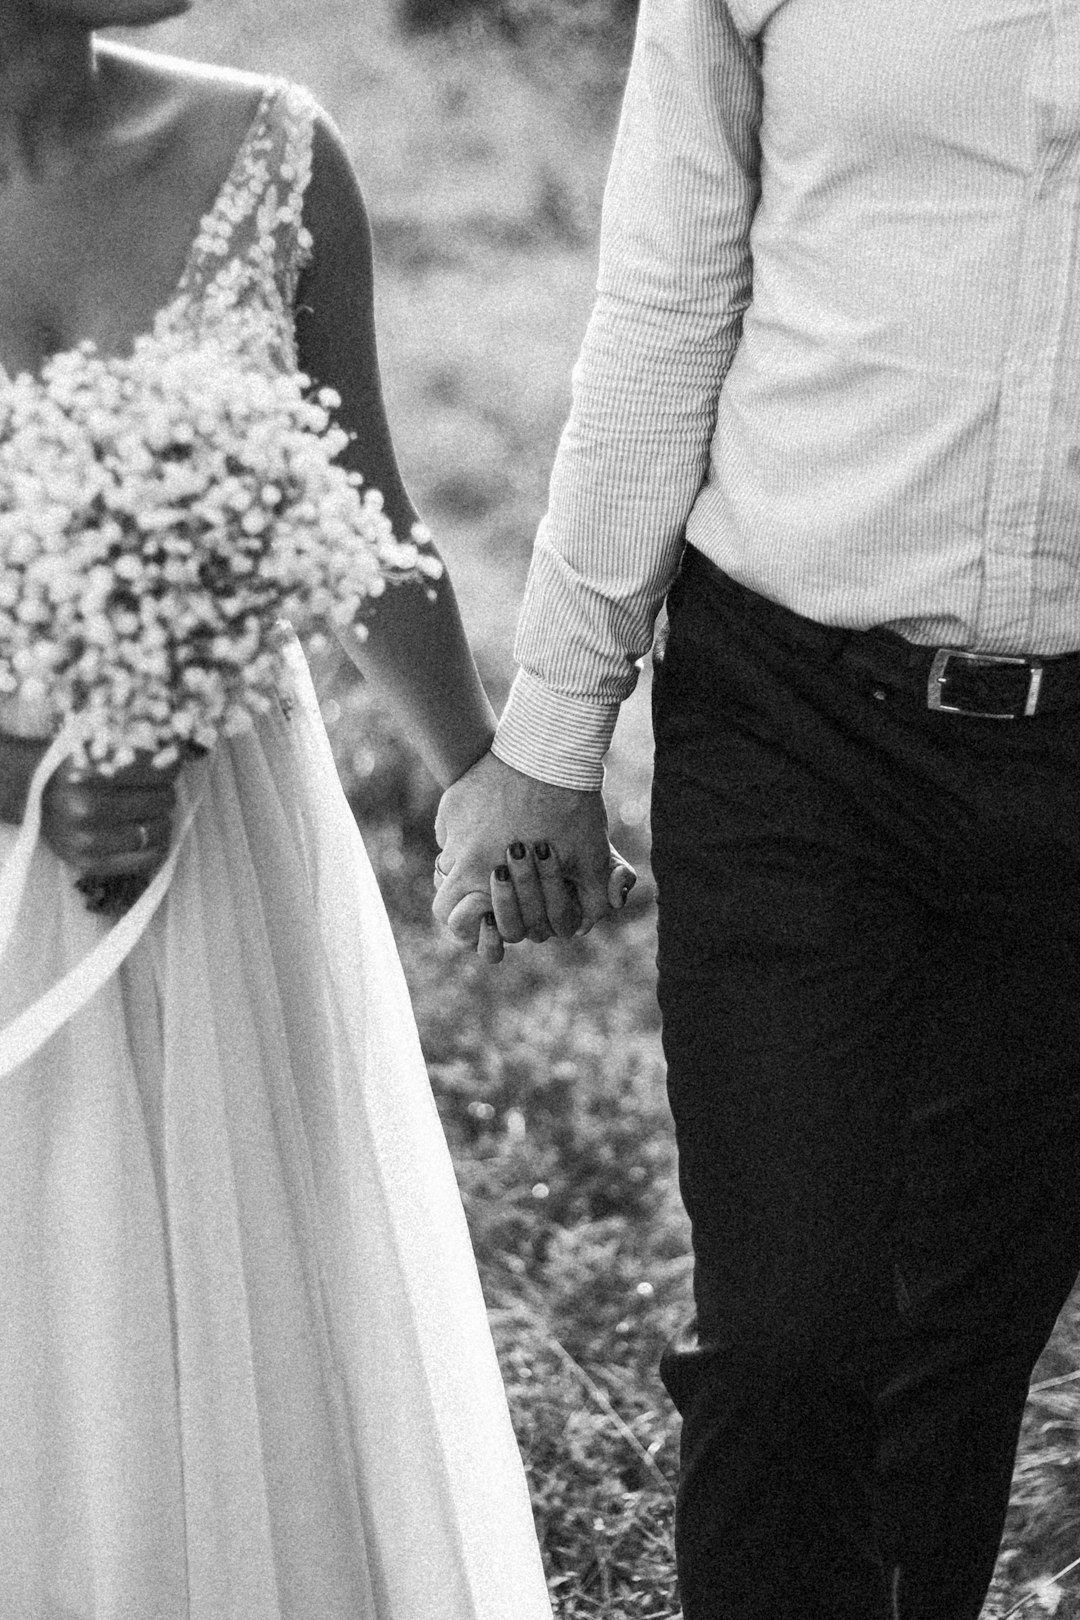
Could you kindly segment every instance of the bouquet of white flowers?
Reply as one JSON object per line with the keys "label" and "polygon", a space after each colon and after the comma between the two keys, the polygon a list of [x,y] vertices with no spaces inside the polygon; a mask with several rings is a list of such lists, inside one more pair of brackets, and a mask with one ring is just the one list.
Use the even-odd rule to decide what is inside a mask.
{"label": "bouquet of white flowers", "polygon": [[[309,378],[253,370],[236,344],[189,344],[161,330],[138,341],[130,358],[102,358],[91,344],[52,359],[39,380],[23,375],[0,390],[0,703],[13,699],[21,728],[54,735],[33,776],[21,828],[0,874],[0,959],[10,943],[40,826],[42,795],[49,776],[66,757],[94,771],[114,772],[145,752],[163,767],[245,727],[276,701],[284,656],[283,620],[308,636],[354,618],[392,580],[432,580],[442,569],[419,528],[405,544],[395,540],[379,494],[337,461],[349,438],[330,418],[338,399],[329,390],[309,399]],[[165,862],[154,877],[81,879],[88,905],[120,919],[63,978],[0,1032],[0,1078],[11,1072],[96,993],[136,943],[171,881],[199,796],[180,783],[181,824]]]}
{"label": "bouquet of white flowers", "polygon": [[242,728],[274,701],[281,620],[302,632],[354,620],[363,603],[383,591],[386,580],[436,576],[441,569],[420,529],[404,544],[395,539],[378,493],[336,462],[348,439],[329,414],[338,401],[329,390],[309,399],[307,377],[254,371],[226,347],[189,346],[157,334],[139,340],[130,358],[101,358],[90,344],[51,360],[39,380],[22,376],[0,395],[0,697],[16,697],[39,711],[50,730],[70,729],[75,762],[109,773],[148,751],[162,766]]}

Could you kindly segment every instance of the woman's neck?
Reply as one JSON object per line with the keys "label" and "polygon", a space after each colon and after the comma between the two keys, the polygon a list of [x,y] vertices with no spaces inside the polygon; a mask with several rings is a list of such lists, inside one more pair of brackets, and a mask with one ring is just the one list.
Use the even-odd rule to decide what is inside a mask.
{"label": "woman's neck", "polygon": [[84,26],[43,18],[32,10],[0,8],[0,187],[22,176],[31,177],[64,160],[79,148],[94,124],[98,95],[98,80],[92,32]]}

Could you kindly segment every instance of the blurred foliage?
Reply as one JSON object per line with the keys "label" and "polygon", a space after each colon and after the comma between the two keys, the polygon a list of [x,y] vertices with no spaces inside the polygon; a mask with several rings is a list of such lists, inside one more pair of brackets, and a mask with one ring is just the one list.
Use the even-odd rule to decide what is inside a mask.
{"label": "blurred foliage", "polygon": [[642,1607],[641,1539],[650,1535],[661,1559],[644,1584],[655,1603],[659,1572],[671,1587],[671,1547],[655,1543],[656,1511],[669,1520],[675,1461],[675,1419],[655,1371],[661,1347],[689,1305],[686,1221],[676,1195],[676,1173],[651,975],[654,917],[646,900],[599,936],[510,954],[497,975],[415,924],[400,929],[403,959],[416,998],[423,1045],[455,1164],[523,1445],[529,1460],[549,1571],[611,1597],[612,1582],[638,1595],[629,1613],[663,1613],[663,1607]]}
{"label": "blurred foliage", "polygon": [[398,12],[403,28],[413,33],[443,29],[467,23],[482,23],[516,44],[536,46],[537,41],[561,34],[579,44],[589,43],[623,55],[631,36],[638,0],[399,0]]}
{"label": "blurred foliage", "polygon": [[433,929],[431,918],[434,786],[357,685],[336,672],[322,683],[339,764],[391,913],[436,1099],[455,1164],[516,1430],[528,1474],[544,1561],[558,1620],[667,1620],[678,1610],[671,1541],[679,1425],[656,1372],[661,1349],[691,1309],[687,1222],[681,1207],[654,992],[655,918],[646,875],[624,915],[587,938],[510,951],[495,971]]}
{"label": "blurred foliage", "polygon": [[1002,1551],[986,1620],[996,1620],[1025,1597],[1030,1601],[1020,1612],[1031,1620],[1051,1612],[1060,1620],[1080,1620],[1080,1568],[1072,1569],[1057,1582],[1051,1578],[1080,1557],[1080,1296],[1075,1292],[1063,1311],[1054,1334],[1035,1369],[1022,1430]]}

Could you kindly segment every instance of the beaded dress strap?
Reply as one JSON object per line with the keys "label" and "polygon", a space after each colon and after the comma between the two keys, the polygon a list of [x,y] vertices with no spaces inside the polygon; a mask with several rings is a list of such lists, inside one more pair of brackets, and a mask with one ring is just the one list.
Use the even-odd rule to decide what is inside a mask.
{"label": "beaded dress strap", "polygon": [[303,223],[304,200],[311,176],[313,134],[318,105],[306,89],[281,79],[268,81],[251,124],[216,200],[201,222],[178,291],[176,314],[199,314],[198,306],[208,303],[220,309],[247,301],[253,294],[269,300],[276,289],[282,313],[290,315],[299,276],[312,255],[312,238]]}

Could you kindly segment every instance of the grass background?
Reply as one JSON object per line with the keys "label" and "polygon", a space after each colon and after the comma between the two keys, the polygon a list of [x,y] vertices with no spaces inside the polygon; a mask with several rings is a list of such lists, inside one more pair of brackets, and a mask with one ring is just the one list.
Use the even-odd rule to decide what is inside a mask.
{"label": "grass background", "polygon": [[[408,747],[342,668],[320,670],[324,710],[339,765],[373,853],[413,993],[433,1083],[455,1159],[532,1495],[552,1596],[560,1620],[658,1620],[677,1611],[670,1539],[678,1428],[655,1371],[660,1348],[689,1308],[687,1228],[678,1202],[653,988],[654,920],[647,866],[648,676],[621,716],[611,760],[610,793],[616,841],[644,872],[632,906],[602,937],[511,955],[494,973],[435,935],[429,916],[433,787]],[[312,0],[301,8],[256,0],[200,0],[192,14],[141,39],[164,50],[287,75],[310,86],[338,120],[354,158],[372,215],[378,265],[378,323],[388,406],[405,475],[450,564],[485,681],[497,705],[509,682],[512,631],[555,443],[568,406],[570,372],[592,300],[600,200],[628,49],[629,4],[608,0]],[[1048,1578],[1080,1554],[1080,1305],[1071,1303],[1037,1372],[1015,1479],[1013,1509],[986,1620],[999,1620],[1010,1608],[1080,1620],[1080,1570],[1055,1586]],[[450,32],[416,30],[448,6],[460,19]]]}

